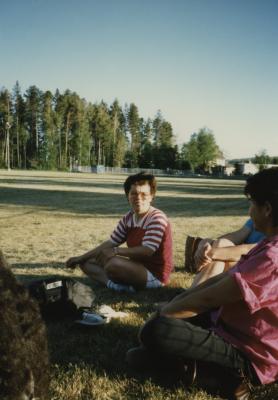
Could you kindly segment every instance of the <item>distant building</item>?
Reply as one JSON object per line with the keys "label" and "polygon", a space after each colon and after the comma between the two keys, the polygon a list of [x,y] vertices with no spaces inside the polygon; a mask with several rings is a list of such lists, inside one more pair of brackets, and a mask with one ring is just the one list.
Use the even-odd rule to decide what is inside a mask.
{"label": "distant building", "polygon": [[[228,176],[237,175],[252,175],[256,173],[260,170],[260,164],[255,164],[250,160],[245,159],[245,161],[238,161],[232,160],[228,162],[227,163],[225,167],[224,174]],[[277,167],[278,165],[272,164],[266,164],[264,167],[266,168]]]}

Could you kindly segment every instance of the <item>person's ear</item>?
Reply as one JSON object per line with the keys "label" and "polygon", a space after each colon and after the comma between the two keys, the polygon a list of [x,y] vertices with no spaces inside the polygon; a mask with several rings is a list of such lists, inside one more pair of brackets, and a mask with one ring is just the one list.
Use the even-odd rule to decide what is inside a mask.
{"label": "person's ear", "polygon": [[266,217],[270,217],[272,214],[272,206],[269,201],[266,201],[264,206],[265,208],[265,215]]}

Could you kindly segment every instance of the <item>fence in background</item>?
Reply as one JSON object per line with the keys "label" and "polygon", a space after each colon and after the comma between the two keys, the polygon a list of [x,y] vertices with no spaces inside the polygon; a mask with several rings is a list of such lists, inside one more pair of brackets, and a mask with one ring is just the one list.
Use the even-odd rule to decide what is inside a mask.
{"label": "fence in background", "polygon": [[144,172],[152,174],[156,176],[161,175],[184,175],[188,176],[192,175],[191,173],[187,171],[173,170],[151,169],[145,168],[129,168],[111,167],[107,167],[100,165],[92,167],[88,166],[73,166],[72,168],[72,172],[76,172],[99,173],[122,174],[135,174],[144,171]]}

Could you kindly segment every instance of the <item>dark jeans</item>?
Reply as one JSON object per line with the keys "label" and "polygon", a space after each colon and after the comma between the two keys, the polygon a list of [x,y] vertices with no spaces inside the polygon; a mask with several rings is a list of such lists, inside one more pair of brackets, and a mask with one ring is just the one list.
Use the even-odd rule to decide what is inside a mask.
{"label": "dark jeans", "polygon": [[236,374],[242,372],[251,381],[255,384],[258,383],[255,372],[249,361],[240,351],[220,337],[208,329],[211,325],[209,313],[205,313],[196,317],[185,319],[177,319],[160,316],[146,323],[141,332],[140,338],[145,347],[152,352],[158,354],[163,354],[187,360],[194,360],[220,367]]}

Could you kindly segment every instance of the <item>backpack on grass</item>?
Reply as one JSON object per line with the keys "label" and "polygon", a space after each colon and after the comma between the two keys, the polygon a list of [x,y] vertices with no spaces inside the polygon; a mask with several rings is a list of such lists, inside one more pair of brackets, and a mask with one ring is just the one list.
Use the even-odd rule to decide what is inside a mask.
{"label": "backpack on grass", "polygon": [[92,309],[92,304],[95,298],[95,295],[91,287],[71,278],[56,277],[49,278],[33,281],[28,284],[30,295],[38,301],[43,318],[52,320],[64,318],[76,318],[83,309]]}

